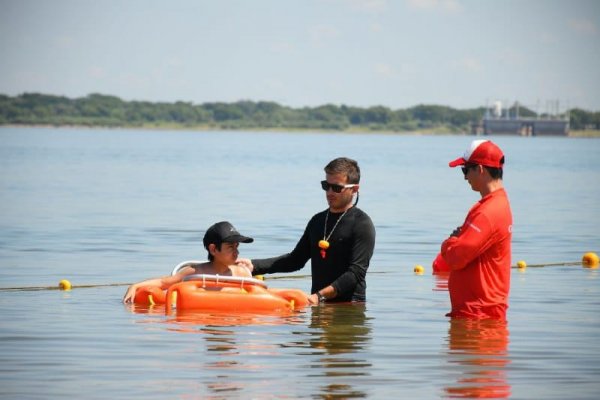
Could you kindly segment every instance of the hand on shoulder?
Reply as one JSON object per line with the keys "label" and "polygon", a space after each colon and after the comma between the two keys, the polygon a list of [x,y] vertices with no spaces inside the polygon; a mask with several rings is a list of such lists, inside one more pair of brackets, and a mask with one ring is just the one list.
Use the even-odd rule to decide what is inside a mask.
{"label": "hand on shoulder", "polygon": [[251,274],[253,270],[253,265],[250,259],[242,258],[238,258],[236,261],[236,266],[243,267],[247,269]]}
{"label": "hand on shoulder", "polygon": [[245,277],[252,277],[252,274],[250,270],[244,265],[233,265],[229,267],[232,273],[232,276]]}

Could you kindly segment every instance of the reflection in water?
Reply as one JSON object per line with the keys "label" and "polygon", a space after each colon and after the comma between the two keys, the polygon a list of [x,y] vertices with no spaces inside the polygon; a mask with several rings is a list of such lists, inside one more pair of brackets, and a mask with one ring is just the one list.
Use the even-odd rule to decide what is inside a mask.
{"label": "reflection in water", "polygon": [[[243,382],[231,378],[231,374],[237,370],[243,369],[244,365],[239,361],[241,352],[235,338],[235,331],[216,327],[202,327],[197,331],[203,334],[206,344],[206,353],[215,353],[215,357],[207,357],[205,363],[200,367],[204,370],[215,370],[220,371],[205,384],[209,392],[216,394],[223,394],[243,391]],[[186,322],[189,323],[189,316]]]}
{"label": "reflection in water", "polygon": [[[253,372],[265,370],[266,360],[274,356],[280,355],[279,348],[276,343],[271,343],[269,336],[265,335],[261,327],[306,324],[306,312],[288,311],[268,314],[236,313],[210,313],[194,311],[178,311],[166,317],[164,306],[145,306],[127,305],[133,313],[147,315],[155,318],[138,321],[142,323],[155,323],[164,324],[167,330],[182,333],[200,334],[205,343],[203,346],[194,346],[192,350],[203,354],[190,365],[190,369],[199,369],[199,374],[203,383],[199,386],[201,393],[192,393],[187,397],[194,398],[220,399],[224,396],[237,395],[252,386],[263,385],[262,380],[252,379]],[[242,329],[249,326],[249,330]]]}
{"label": "reflection in water", "polygon": [[299,313],[287,313],[276,315],[261,315],[244,313],[212,314],[189,312],[180,312],[168,321],[176,326],[178,331],[194,332],[202,335],[205,345],[200,347],[198,351],[206,353],[201,357],[202,362],[196,366],[199,370],[203,386],[206,391],[200,398],[218,399],[232,395],[237,396],[255,386],[260,387],[264,386],[264,382],[256,374],[270,368],[265,366],[271,357],[280,355],[276,343],[270,343],[271,337],[263,332],[263,328],[268,326],[289,325],[294,325],[302,321],[306,322]]}
{"label": "reflection in water", "polygon": [[214,314],[187,312],[179,312],[172,316],[164,316],[164,308],[132,307],[134,313],[148,315],[149,319],[140,322],[165,324],[168,331],[201,334],[205,344],[200,347],[194,347],[193,351],[201,352],[200,364],[193,363],[193,368],[201,368],[202,386],[207,392],[204,397],[238,394],[255,386],[265,385],[264,374],[274,376],[280,372],[277,368],[286,368],[273,361],[274,357],[285,355],[305,361],[307,355],[309,364],[305,375],[296,378],[321,382],[312,397],[325,398],[365,398],[368,394],[356,388],[356,379],[370,376],[372,363],[368,360],[367,347],[371,340],[371,327],[365,314],[366,308],[365,303],[328,304],[309,308],[300,312],[293,312],[283,315],[225,314]]}
{"label": "reflection in water", "polygon": [[435,285],[433,289],[435,291],[448,291],[448,286],[449,272],[438,272],[433,274],[434,279],[435,281]]}
{"label": "reflection in water", "polygon": [[329,354],[340,354],[354,352],[363,348],[370,338],[370,326],[366,325],[366,318],[365,311],[366,307],[364,303],[348,303],[336,304],[334,303],[312,308],[310,328],[318,328],[321,332],[310,340],[310,344],[312,348],[323,349]]}
{"label": "reflection in water", "polygon": [[317,396],[328,399],[335,398],[364,398],[367,394],[352,387],[352,379],[361,376],[369,376],[371,364],[364,358],[357,357],[370,341],[371,337],[371,329],[367,321],[364,302],[355,304],[329,304],[313,308],[310,327],[316,330],[309,342],[310,348],[324,351],[325,356],[318,359],[313,368],[324,369],[322,376],[333,378],[338,381],[321,387],[320,392]]}
{"label": "reflection in water", "polygon": [[136,314],[144,314],[156,317],[165,317],[166,319],[142,321],[140,322],[160,322],[170,324],[174,326],[171,330],[195,333],[199,333],[197,326],[225,326],[264,325],[297,324],[304,320],[297,311],[292,311],[288,310],[269,313],[264,313],[258,314],[243,312],[227,312],[229,313],[218,312],[214,313],[190,310],[182,311],[176,311],[174,314],[166,316],[164,305],[144,305],[128,304],[124,306]]}
{"label": "reflection in water", "polygon": [[505,398],[510,396],[511,388],[506,379],[506,365],[510,362],[507,348],[509,340],[508,326],[506,321],[488,319],[484,320],[460,319],[451,319],[448,340],[448,353],[451,372],[460,366],[460,376],[454,386],[446,387],[445,391],[450,397],[465,398]]}

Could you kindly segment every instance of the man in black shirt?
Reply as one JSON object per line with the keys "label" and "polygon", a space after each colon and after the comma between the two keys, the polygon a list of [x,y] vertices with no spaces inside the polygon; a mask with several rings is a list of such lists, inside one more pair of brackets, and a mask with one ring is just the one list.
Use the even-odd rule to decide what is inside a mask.
{"label": "man in black shirt", "polygon": [[[250,269],[253,275],[280,272],[292,272],[301,269],[310,258],[311,262],[312,286],[309,301],[314,304],[326,301],[334,301],[338,302],[366,300],[366,282],[365,278],[374,249],[375,239],[375,228],[369,216],[357,207],[360,176],[360,170],[356,161],[343,157],[332,160],[325,168],[326,179],[320,183],[325,192],[329,208],[313,216],[307,225],[305,231],[292,252],[278,257],[263,259],[243,260],[242,263]],[[356,203],[352,203],[356,194]]]}

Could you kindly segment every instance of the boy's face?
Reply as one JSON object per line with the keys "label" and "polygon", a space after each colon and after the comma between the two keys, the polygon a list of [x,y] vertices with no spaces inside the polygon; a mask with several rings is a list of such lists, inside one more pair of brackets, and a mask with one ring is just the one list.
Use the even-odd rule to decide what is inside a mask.
{"label": "boy's face", "polygon": [[215,246],[214,253],[215,261],[223,264],[230,265],[235,264],[239,254],[238,248],[240,243],[236,242],[232,243],[222,242],[220,250]]}

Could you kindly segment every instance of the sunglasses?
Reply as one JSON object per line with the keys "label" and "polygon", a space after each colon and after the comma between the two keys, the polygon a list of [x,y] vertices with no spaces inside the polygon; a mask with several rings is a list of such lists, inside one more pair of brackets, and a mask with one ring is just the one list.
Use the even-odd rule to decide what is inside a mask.
{"label": "sunglasses", "polygon": [[465,167],[461,167],[461,169],[465,177],[468,173],[470,169],[476,168],[479,165],[475,164],[470,164],[468,165],[463,166]]}
{"label": "sunglasses", "polygon": [[324,191],[328,191],[330,189],[335,193],[341,193],[343,189],[350,188],[357,186],[356,184],[348,184],[344,185],[332,184],[328,183],[326,180],[322,180],[324,181],[321,181],[321,186]]}

